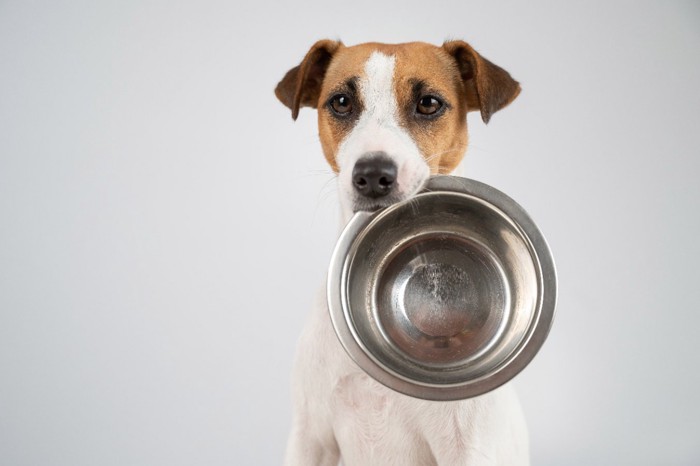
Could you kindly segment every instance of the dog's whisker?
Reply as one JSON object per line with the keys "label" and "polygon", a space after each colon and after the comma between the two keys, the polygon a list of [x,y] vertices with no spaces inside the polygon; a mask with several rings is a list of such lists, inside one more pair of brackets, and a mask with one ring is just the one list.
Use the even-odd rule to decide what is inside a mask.
{"label": "dog's whisker", "polygon": [[333,172],[329,177],[323,184],[320,188],[319,191],[319,195],[323,194],[324,191],[328,189],[332,182],[333,182],[337,179],[337,175]]}
{"label": "dog's whisker", "polygon": [[443,151],[431,154],[425,159],[427,163],[428,162],[433,160],[437,157],[441,156],[447,153],[463,150],[463,147],[459,146],[454,146],[456,147],[449,148]]}
{"label": "dog's whisker", "polygon": [[314,225],[320,208],[323,204],[327,203],[329,199],[333,199],[337,194],[337,189],[333,186],[330,183],[336,179],[335,175],[334,177],[330,179],[320,188],[315,205],[311,223],[312,227]]}
{"label": "dog's whisker", "polygon": [[432,176],[439,174],[439,167],[431,167],[429,163],[439,157],[448,153],[461,151],[465,149],[461,146],[456,146],[447,149],[443,151],[431,154],[425,158],[425,162],[430,166],[430,174]]}
{"label": "dog's whisker", "polygon": [[416,215],[418,215],[419,211],[418,210],[418,203],[416,198],[415,197],[411,197],[409,200],[409,205],[413,214]]}
{"label": "dog's whisker", "polygon": [[309,170],[305,173],[302,173],[295,176],[294,179],[299,179],[312,177],[317,176],[328,176],[337,177],[337,174],[331,170],[315,169],[313,170]]}

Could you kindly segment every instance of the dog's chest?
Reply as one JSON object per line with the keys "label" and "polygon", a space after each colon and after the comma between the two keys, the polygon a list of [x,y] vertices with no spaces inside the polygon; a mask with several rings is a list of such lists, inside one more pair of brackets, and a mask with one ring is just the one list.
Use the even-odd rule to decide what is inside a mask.
{"label": "dog's chest", "polygon": [[385,465],[408,464],[434,465],[433,460],[425,438],[413,417],[413,410],[404,405],[401,395],[395,393],[375,381],[364,373],[352,372],[338,379],[331,395],[331,407],[333,415],[333,429],[347,464],[380,464]]}
{"label": "dog's chest", "polygon": [[354,418],[354,421],[370,430],[376,435],[381,436],[389,426],[389,412],[395,404],[395,400],[382,390],[375,381],[363,373],[352,372],[340,377],[337,381],[332,391],[331,400],[333,412],[341,419]]}

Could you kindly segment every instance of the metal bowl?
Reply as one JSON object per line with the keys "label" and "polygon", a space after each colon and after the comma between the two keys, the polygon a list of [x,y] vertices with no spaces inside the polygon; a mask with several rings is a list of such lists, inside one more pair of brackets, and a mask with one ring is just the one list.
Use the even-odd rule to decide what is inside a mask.
{"label": "metal bowl", "polygon": [[510,380],[530,362],[545,340],[553,319],[556,300],[556,274],[553,260],[545,239],[527,213],[512,199],[488,185],[473,180],[448,176],[431,178],[426,189],[411,199],[376,212],[359,212],[353,217],[340,236],[330,264],[327,295],[333,325],[342,345],[355,362],[368,374],[388,387],[410,396],[433,400],[463,399],[483,394]]}

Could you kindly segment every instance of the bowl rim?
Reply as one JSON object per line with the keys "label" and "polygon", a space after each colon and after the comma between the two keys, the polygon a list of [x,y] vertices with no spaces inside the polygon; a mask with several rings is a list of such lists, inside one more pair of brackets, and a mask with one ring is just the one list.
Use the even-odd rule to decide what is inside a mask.
{"label": "bowl rim", "polygon": [[327,288],[327,298],[330,317],[337,336],[344,349],[359,367],[376,380],[389,388],[409,396],[428,400],[445,401],[471,398],[488,392],[508,382],[525,368],[538,352],[546,339],[553,323],[557,299],[557,273],[551,251],[543,235],[527,212],[514,200],[496,188],[475,180],[456,176],[440,175],[431,178],[421,192],[412,198],[433,195],[437,193],[454,193],[467,195],[498,211],[516,227],[527,244],[533,258],[538,286],[537,302],[532,321],[522,341],[510,355],[482,376],[462,382],[450,384],[439,384],[423,382],[405,377],[384,364],[366,348],[352,323],[347,293],[348,275],[354,254],[365,230],[370,228],[373,223],[403,208],[411,199],[400,202],[374,212],[357,212],[344,228],[333,251],[328,271]]}

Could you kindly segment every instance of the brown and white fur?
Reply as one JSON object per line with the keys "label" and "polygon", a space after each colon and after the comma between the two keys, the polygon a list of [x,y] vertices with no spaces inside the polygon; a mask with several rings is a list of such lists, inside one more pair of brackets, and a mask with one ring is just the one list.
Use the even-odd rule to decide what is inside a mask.
{"label": "brown and white fur", "polygon": [[[275,89],[276,96],[291,109],[295,120],[301,106],[317,108],[319,133],[324,155],[337,176],[343,220],[347,221],[355,211],[376,209],[409,198],[421,190],[430,175],[451,173],[462,160],[468,144],[466,112],[477,109],[486,123],[493,113],[508,105],[520,93],[520,85],[504,70],[485,59],[464,41],[450,41],[439,47],[419,42],[393,45],[369,43],[348,47],[337,41],[322,40],[313,45],[299,66],[290,70]],[[299,343],[293,379],[294,418],[285,461],[288,466],[342,465],[349,466],[509,465],[514,466],[529,464],[527,431],[517,398],[509,384],[479,397],[455,402],[424,401],[392,391],[366,375],[343,350],[332,328],[324,293],[320,294]]]}

